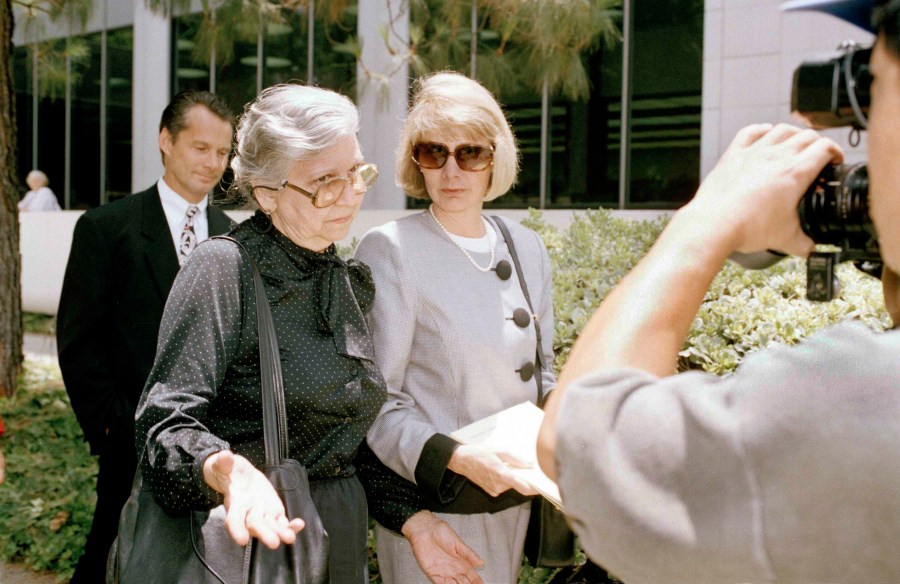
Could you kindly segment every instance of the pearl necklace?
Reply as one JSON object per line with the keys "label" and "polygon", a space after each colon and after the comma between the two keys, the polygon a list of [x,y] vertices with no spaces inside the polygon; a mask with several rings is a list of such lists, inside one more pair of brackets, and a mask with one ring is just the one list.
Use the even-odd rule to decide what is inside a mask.
{"label": "pearl necklace", "polygon": [[[491,246],[490,254],[490,261],[486,267],[479,266],[466,249],[462,246],[452,237],[450,233],[437,218],[433,210],[433,206],[429,206],[429,212],[437,224],[451,242],[459,248],[475,268],[481,272],[485,273],[491,270],[493,266],[495,258],[495,253],[494,246]],[[483,216],[481,218],[485,225],[486,230],[490,228],[489,224]]]}

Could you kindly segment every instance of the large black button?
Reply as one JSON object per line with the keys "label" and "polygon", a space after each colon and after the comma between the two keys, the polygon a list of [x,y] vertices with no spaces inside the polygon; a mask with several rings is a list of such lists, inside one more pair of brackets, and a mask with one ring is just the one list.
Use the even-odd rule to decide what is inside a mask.
{"label": "large black button", "polygon": [[512,319],[516,325],[522,328],[527,328],[530,324],[531,320],[531,316],[529,312],[522,308],[518,308],[514,310]]}
{"label": "large black button", "polygon": [[512,270],[511,266],[509,262],[505,260],[501,260],[501,261],[497,263],[495,270],[499,278],[504,281],[508,280],[512,274]]}
{"label": "large black button", "polygon": [[519,369],[517,371],[520,375],[521,381],[526,382],[528,381],[533,377],[535,368],[533,362],[527,362]]}

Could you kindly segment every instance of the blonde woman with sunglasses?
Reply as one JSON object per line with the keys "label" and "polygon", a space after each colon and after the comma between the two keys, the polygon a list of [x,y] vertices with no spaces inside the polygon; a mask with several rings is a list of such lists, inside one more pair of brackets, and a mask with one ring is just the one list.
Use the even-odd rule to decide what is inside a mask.
{"label": "blonde woman with sunglasses", "polygon": [[[427,210],[372,230],[361,240],[355,256],[371,267],[378,294],[368,319],[378,362],[388,387],[388,399],[367,436],[371,450],[399,476],[390,507],[370,510],[381,522],[377,528],[379,566],[385,583],[470,582],[505,584],[517,581],[533,489],[509,470],[510,466],[531,464],[508,455],[458,443],[448,436],[457,429],[519,403],[537,400],[536,374],[541,376],[545,394],[555,386],[553,372],[536,367],[536,333],[508,246],[494,219],[483,211],[484,204],[506,193],[517,179],[518,154],[514,136],[496,99],[477,82],[455,73],[439,73],[418,81],[399,147],[396,182],[410,196],[431,201]],[[552,362],[553,319],[549,257],[543,243],[534,232],[506,219],[518,253],[536,319],[545,333],[540,350],[546,363]],[[417,484],[416,496],[406,496],[402,480]],[[436,532],[444,533],[444,546],[430,546]],[[370,505],[385,505],[370,497]]]}

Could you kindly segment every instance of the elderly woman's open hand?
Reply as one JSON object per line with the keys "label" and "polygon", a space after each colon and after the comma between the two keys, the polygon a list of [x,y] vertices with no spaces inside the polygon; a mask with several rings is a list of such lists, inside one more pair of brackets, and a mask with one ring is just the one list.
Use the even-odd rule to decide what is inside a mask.
{"label": "elderly woman's open hand", "polygon": [[224,450],[211,455],[204,461],[203,470],[204,481],[214,489],[225,496],[226,526],[233,539],[240,545],[247,545],[251,536],[257,538],[270,549],[277,549],[281,543],[292,544],[296,538],[296,534],[305,526],[301,518],[295,518],[290,520],[286,517],[283,503],[269,480],[245,458],[228,450]]}

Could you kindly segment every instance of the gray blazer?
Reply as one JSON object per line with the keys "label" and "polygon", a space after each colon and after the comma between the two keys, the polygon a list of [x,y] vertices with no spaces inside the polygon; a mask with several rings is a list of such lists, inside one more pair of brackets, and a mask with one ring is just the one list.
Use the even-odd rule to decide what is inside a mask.
{"label": "gray blazer", "polygon": [[[494,271],[479,272],[425,211],[387,224],[367,232],[357,247],[356,257],[371,266],[376,286],[376,300],[368,317],[375,347],[376,361],[383,371],[389,396],[367,437],[372,448],[387,466],[409,480],[417,480],[416,471],[426,443],[437,434],[448,434],[461,427],[523,401],[537,402],[536,380],[522,381],[518,370],[535,360],[536,339],[534,327],[519,328],[511,319],[515,308],[528,308],[515,273],[504,282]],[[552,341],[554,328],[549,255],[537,234],[510,220],[506,221],[516,245],[534,309],[538,313],[543,333],[543,351],[547,363],[553,363]],[[494,262],[513,262],[499,230]],[[551,371],[543,372],[544,393],[555,387],[555,377]],[[471,254],[481,266],[488,264],[489,254]]]}

